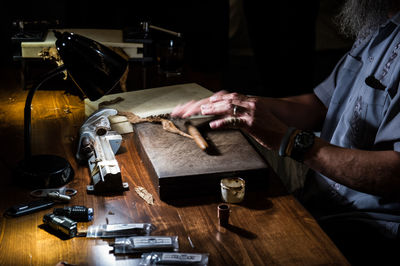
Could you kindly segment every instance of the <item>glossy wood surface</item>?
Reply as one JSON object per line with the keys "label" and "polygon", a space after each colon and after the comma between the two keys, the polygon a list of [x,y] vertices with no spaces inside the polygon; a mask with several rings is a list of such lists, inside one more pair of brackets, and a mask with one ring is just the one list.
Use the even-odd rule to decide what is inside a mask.
{"label": "glossy wood surface", "polygon": [[[38,91],[33,100],[32,118],[33,153],[47,153],[60,155],[68,159],[75,170],[75,179],[67,185],[78,190],[77,194],[68,205],[83,205],[94,208],[94,220],[89,223],[79,223],[78,228],[81,230],[92,224],[147,222],[153,223],[157,228],[153,234],[162,235],[175,235],[179,237],[180,251],[210,253],[209,265],[348,265],[347,261],[310,215],[297,201],[293,196],[287,194],[274,174],[270,173],[268,185],[260,191],[247,193],[242,204],[231,204],[230,224],[226,227],[219,226],[217,218],[217,206],[221,200],[216,196],[177,200],[167,203],[159,200],[148,173],[138,153],[133,141],[133,134],[124,135],[121,151],[116,157],[119,163],[124,181],[129,183],[130,190],[118,195],[99,196],[86,194],[86,187],[90,182],[87,165],[78,165],[74,157],[78,131],[84,119],[84,103],[76,96],[66,95],[61,91]],[[0,217],[0,265],[54,265],[61,260],[76,265],[128,265],[133,262],[131,257],[117,257],[109,253],[110,247],[106,240],[82,238],[62,239],[42,228],[42,217],[52,209],[16,218]],[[0,165],[0,209],[2,213],[12,205],[32,200],[29,194],[30,190],[14,185],[12,177],[12,170],[23,155],[23,108],[27,92],[20,89],[14,80],[15,73],[11,71],[3,72],[0,96],[0,138],[1,142]],[[149,205],[134,192],[134,186],[143,186],[155,197],[155,205]]]}

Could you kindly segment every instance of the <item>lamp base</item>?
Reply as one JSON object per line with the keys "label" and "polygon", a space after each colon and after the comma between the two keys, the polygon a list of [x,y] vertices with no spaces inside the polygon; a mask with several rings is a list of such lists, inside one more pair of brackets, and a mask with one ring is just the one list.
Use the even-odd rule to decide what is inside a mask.
{"label": "lamp base", "polygon": [[33,155],[27,160],[22,160],[17,166],[15,170],[15,177],[18,184],[31,188],[52,188],[59,187],[64,185],[73,179],[74,175],[74,171],[69,162],[65,159],[61,157],[54,155]]}

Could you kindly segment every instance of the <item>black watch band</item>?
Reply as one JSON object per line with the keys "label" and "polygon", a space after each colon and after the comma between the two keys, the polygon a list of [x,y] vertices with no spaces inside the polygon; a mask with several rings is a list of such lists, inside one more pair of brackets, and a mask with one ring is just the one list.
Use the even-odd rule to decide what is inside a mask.
{"label": "black watch band", "polygon": [[315,138],[315,134],[313,132],[309,131],[299,131],[293,138],[293,145],[291,152],[289,156],[293,159],[300,162],[303,162],[305,153],[314,145]]}

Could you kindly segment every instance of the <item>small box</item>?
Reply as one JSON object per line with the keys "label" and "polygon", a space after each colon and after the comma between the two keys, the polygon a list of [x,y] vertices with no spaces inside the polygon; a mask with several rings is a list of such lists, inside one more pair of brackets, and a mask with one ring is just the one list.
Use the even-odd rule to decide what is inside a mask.
{"label": "small box", "polygon": [[[165,200],[205,195],[211,195],[220,196],[220,179],[227,177],[240,177],[246,180],[246,189],[260,188],[266,185],[269,172],[269,168],[266,162],[245,137],[240,130],[200,130],[212,148],[209,153],[204,152],[195,144],[194,140],[172,133],[164,131],[161,125],[149,123],[134,124],[134,139],[140,155],[152,179],[161,200]],[[204,127],[199,125],[204,123],[204,119],[196,119],[191,122],[200,128]]]}

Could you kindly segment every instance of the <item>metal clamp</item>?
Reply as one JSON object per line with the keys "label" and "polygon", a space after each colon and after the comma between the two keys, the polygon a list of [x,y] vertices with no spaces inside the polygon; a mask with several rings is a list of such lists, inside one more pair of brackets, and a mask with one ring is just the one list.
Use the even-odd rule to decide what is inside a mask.
{"label": "metal clamp", "polygon": [[63,188],[42,189],[38,189],[31,192],[30,195],[34,197],[42,197],[54,199],[54,200],[69,201],[71,200],[71,196],[73,196],[77,194],[77,190],[76,190],[72,188],[65,187],[61,187]]}

